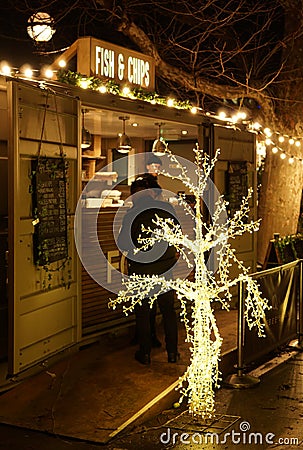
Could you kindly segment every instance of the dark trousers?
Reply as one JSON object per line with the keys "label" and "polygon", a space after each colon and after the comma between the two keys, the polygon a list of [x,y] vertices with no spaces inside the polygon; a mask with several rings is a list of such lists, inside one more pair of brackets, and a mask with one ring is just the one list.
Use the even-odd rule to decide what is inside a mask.
{"label": "dark trousers", "polygon": [[[153,339],[157,338],[156,329],[156,323],[157,309],[157,305],[155,301],[151,309],[149,314],[150,318],[150,326],[151,338]],[[137,324],[137,320],[136,322],[135,331],[135,335],[133,341],[131,342],[137,343],[139,342]]]}
{"label": "dark trousers", "polygon": [[[160,311],[163,317],[163,322],[165,335],[166,349],[168,353],[177,353],[178,334],[176,313],[174,307],[174,291],[169,291],[158,296],[157,300]],[[142,305],[136,305],[135,309],[136,319],[136,328],[138,335],[138,342],[140,346],[140,351],[145,354],[149,354],[151,350],[151,336],[150,319],[151,309],[147,298],[142,303]]]}

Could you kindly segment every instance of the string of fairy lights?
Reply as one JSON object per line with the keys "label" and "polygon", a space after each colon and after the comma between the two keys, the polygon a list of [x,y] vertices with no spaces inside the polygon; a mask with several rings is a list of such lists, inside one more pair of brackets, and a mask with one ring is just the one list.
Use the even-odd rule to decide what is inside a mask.
{"label": "string of fairy lights", "polygon": [[258,142],[257,151],[260,157],[264,157],[269,150],[274,154],[280,157],[283,161],[287,162],[292,165],[296,163],[303,165],[302,145],[303,139],[302,137],[295,137],[280,133],[272,131],[267,127],[260,131]]}
{"label": "string of fairy lights", "polygon": [[45,66],[40,69],[42,70],[32,69],[28,63],[19,68],[12,67],[5,61],[0,61],[0,74],[6,76],[30,80],[36,80],[40,82],[54,80],[79,87],[83,89],[88,89],[96,91],[102,94],[110,93],[116,95],[139,100],[146,101],[152,104],[158,104],[167,106],[173,108],[189,110],[193,114],[201,113],[205,115],[218,120],[230,127],[235,127],[240,123],[246,126],[246,130],[256,133],[257,137],[257,148],[258,164],[262,163],[268,151],[270,151],[278,156],[284,161],[290,164],[300,163],[303,167],[303,136],[290,136],[279,131],[272,131],[269,127],[264,127],[259,123],[247,119],[247,115],[245,111],[240,109],[232,114],[226,110],[221,109],[217,113],[206,111],[199,107],[192,105],[190,101],[180,101],[170,97],[165,97],[161,96],[155,92],[148,92],[140,88],[131,88],[126,85],[120,85],[112,80],[103,80],[98,77],[88,77],[76,72],[70,70],[66,70],[66,61],[62,58],[58,63],[59,69],[55,70],[50,66]]}
{"label": "string of fairy lights", "polygon": [[[156,215],[154,222],[155,228],[141,228],[145,235],[139,237],[139,251],[152,247],[157,242],[163,241],[181,250],[180,257],[191,267],[190,261],[186,256],[193,256],[195,271],[194,281],[184,276],[170,278],[160,275],[132,275],[124,279],[122,288],[117,297],[109,300],[109,306],[115,309],[122,304],[125,315],[132,311],[147,298],[151,307],[158,296],[170,289],[174,290],[181,306],[181,319],[184,323],[186,332],[186,340],[190,345],[190,363],[185,372],[179,379],[178,388],[180,395],[179,403],[186,399],[189,413],[197,418],[208,419],[215,416],[215,389],[220,385],[221,377],[219,369],[222,341],[214,313],[213,302],[218,302],[224,310],[229,310],[232,297],[232,289],[241,281],[246,285],[245,312],[244,316],[249,329],[255,329],[259,337],[264,336],[265,324],[265,311],[270,308],[268,300],[263,298],[257,282],[249,273],[249,269],[237,257],[231,242],[235,237],[248,233],[253,233],[259,229],[259,221],[249,221],[249,203],[252,193],[251,189],[234,216],[223,219],[226,204],[220,195],[216,202],[210,224],[206,224],[201,213],[201,201],[209,187],[211,173],[219,156],[219,149],[213,160],[197,146],[195,153],[195,172],[198,178],[194,180],[189,178],[187,169],[167,147],[165,154],[170,164],[178,173],[173,174],[162,170],[161,175],[180,181],[195,198],[195,209],[188,209],[185,202],[179,201],[180,208],[184,207],[184,213],[192,216],[194,223],[191,235],[184,234],[180,226],[170,219],[164,219]],[[214,264],[217,264],[217,270],[213,273],[213,268],[208,267],[207,260],[211,252],[214,256]],[[239,275],[235,276],[235,266]]]}

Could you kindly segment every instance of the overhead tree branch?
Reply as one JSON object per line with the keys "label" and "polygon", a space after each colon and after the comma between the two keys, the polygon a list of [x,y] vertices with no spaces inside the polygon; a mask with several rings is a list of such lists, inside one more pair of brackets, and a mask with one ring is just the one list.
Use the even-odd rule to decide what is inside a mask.
{"label": "overhead tree branch", "polygon": [[201,77],[194,76],[181,69],[171,65],[162,59],[156,47],[143,30],[132,21],[123,15],[119,26],[119,30],[132,40],[146,55],[150,56],[154,59],[157,71],[160,76],[167,78],[183,86],[189,90],[202,93],[224,99],[231,99],[247,97],[254,99],[261,107],[263,116],[273,121],[275,116],[272,102],[262,88],[255,88],[251,86],[237,83],[237,86],[224,85],[205,80]]}

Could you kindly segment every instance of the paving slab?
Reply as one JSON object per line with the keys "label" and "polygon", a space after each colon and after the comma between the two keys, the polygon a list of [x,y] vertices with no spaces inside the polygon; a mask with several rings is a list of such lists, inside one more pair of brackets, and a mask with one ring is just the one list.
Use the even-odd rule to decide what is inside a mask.
{"label": "paving slab", "polygon": [[[58,362],[48,369],[25,380],[0,396],[0,423],[13,425],[93,442],[106,443],[118,432],[145,412],[152,410],[152,414],[157,414],[157,408],[163,408],[162,398],[166,396],[184,372],[189,362],[189,350],[185,340],[185,332],[181,326],[179,333],[181,360],[176,364],[169,364],[164,348],[152,350],[152,362],[150,366],[144,366],[135,361],[134,354],[136,347],[130,345],[128,338],[122,337],[115,339],[102,340]],[[223,340],[223,352],[227,352],[236,346],[237,310],[229,312],[218,310],[216,314],[218,324]],[[159,333],[163,343],[163,335]]]}

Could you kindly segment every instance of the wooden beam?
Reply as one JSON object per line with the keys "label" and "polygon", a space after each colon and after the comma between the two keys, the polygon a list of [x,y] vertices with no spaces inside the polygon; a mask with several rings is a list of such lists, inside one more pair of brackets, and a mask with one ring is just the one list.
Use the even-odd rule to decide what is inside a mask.
{"label": "wooden beam", "polygon": [[64,60],[65,60],[67,64],[77,53],[78,49],[78,45],[79,39],[78,39],[61,55],[57,58],[55,60],[50,67],[52,68],[50,69],[56,70],[59,66],[59,61]]}

